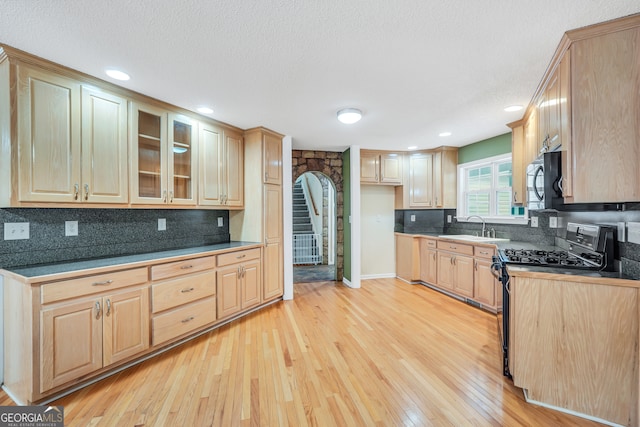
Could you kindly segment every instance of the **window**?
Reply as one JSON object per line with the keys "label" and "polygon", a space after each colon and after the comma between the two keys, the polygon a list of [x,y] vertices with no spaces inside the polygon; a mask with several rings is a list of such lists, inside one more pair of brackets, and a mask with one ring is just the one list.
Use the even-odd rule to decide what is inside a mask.
{"label": "window", "polygon": [[471,215],[478,215],[493,222],[519,222],[525,218],[521,216],[512,216],[511,211],[512,190],[511,186],[512,178],[512,164],[511,153],[458,165],[458,204],[457,215],[460,221]]}

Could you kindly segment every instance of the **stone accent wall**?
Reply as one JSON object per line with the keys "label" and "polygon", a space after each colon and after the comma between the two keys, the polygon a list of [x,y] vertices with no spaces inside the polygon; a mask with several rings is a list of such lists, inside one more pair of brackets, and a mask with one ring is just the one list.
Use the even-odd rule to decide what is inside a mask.
{"label": "stone accent wall", "polygon": [[344,268],[344,241],[343,218],[343,187],[342,164],[342,153],[335,152],[298,150],[292,150],[292,187],[300,175],[306,172],[320,172],[330,179],[333,183],[336,189],[336,238],[337,242],[336,253],[336,281],[342,281]]}

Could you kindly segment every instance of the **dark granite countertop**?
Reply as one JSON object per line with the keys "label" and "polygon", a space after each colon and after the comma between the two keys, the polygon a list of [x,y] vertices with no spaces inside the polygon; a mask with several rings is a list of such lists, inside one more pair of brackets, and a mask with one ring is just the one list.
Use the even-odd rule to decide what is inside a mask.
{"label": "dark granite countertop", "polygon": [[232,241],[232,242],[203,246],[193,247],[171,250],[102,258],[63,262],[52,264],[42,264],[27,266],[20,266],[5,268],[4,270],[19,276],[31,279],[43,276],[50,276],[52,275],[119,265],[132,264],[148,261],[153,261],[190,255],[205,254],[210,252],[227,251],[227,250],[260,245],[260,243],[254,242]]}

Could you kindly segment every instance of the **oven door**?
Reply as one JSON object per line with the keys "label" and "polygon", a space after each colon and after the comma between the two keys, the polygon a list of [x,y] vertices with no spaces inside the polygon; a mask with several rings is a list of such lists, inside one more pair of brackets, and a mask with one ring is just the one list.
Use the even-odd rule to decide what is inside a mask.
{"label": "oven door", "polygon": [[509,378],[512,378],[509,366],[509,316],[510,310],[509,287],[509,277],[505,261],[495,256],[493,258],[492,268],[502,285],[503,300],[502,307],[502,313],[498,313],[498,321],[501,327],[500,328],[503,357],[503,375]]}

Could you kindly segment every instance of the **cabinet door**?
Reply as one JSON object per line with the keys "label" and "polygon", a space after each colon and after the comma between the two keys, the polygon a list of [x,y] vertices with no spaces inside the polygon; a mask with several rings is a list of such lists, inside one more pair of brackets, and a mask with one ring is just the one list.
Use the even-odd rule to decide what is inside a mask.
{"label": "cabinet door", "polygon": [[265,174],[264,179],[264,184],[276,184],[281,185],[282,181],[282,141],[278,138],[267,133],[263,138],[263,161]]}
{"label": "cabinet door", "polygon": [[538,126],[537,123],[537,116],[536,111],[534,108],[524,124],[525,152],[525,156],[524,161],[526,165],[530,164],[539,154],[538,152],[537,135]]}
{"label": "cabinet door", "polygon": [[199,174],[200,178],[199,185],[199,196],[198,205],[215,206],[222,205],[223,183],[222,168],[223,138],[223,134],[222,130],[209,124],[200,123],[199,154]]}
{"label": "cabinet door", "polygon": [[264,227],[265,233],[264,238],[266,243],[274,242],[278,242],[282,240],[283,217],[282,214],[282,190],[280,186],[272,185],[264,185]]}
{"label": "cabinet door", "polygon": [[168,203],[182,205],[195,205],[196,201],[195,184],[195,172],[197,161],[197,122],[183,115],[169,114],[168,118],[169,124],[169,147],[167,151],[168,167],[167,183],[168,193]]}
{"label": "cabinet door", "polygon": [[526,166],[524,163],[524,143],[524,130],[522,125],[512,127],[512,200],[513,204],[521,204],[525,203],[525,184]]}
{"label": "cabinet door", "polygon": [[560,64],[560,141],[562,145],[562,164],[561,168],[563,181],[563,197],[572,197],[573,181],[573,167],[570,160],[572,156],[571,104],[571,77],[570,62],[571,60],[570,49],[565,54]]}
{"label": "cabinet door", "polygon": [[402,185],[402,156],[397,153],[380,154],[380,183],[395,184]]}
{"label": "cabinet door", "polygon": [[470,257],[455,255],[453,262],[455,272],[454,283],[454,292],[472,298],[474,289],[474,259]]}
{"label": "cabinet door", "polygon": [[409,161],[410,166],[409,181],[410,190],[409,188],[410,207],[433,207],[433,155],[429,153],[412,154]]}
{"label": "cabinet door", "polygon": [[127,106],[127,99],[90,87],[82,86],[82,164],[81,197],[84,202],[97,203],[128,203],[128,198]]}
{"label": "cabinet door", "polygon": [[499,288],[498,282],[496,278],[492,273],[491,267],[492,263],[488,260],[484,260],[476,259],[474,269],[474,288],[473,297],[477,301],[492,307],[496,307],[496,295]]}
{"label": "cabinet door", "polygon": [[131,166],[132,172],[130,176],[131,182],[131,202],[142,204],[166,204],[168,199],[166,178],[167,174],[167,128],[166,124],[167,114],[162,110],[152,107],[132,103],[131,120]]}
{"label": "cabinet door", "polygon": [[[223,203],[226,206],[241,207],[244,205],[244,147],[242,135],[234,131],[225,130],[224,134],[225,142],[224,147],[223,168],[224,174],[223,183],[224,194]],[[251,165],[251,167],[257,167],[257,165]]]}
{"label": "cabinet door", "polygon": [[279,242],[274,242],[272,243],[266,243],[264,249],[264,272],[263,295],[263,301],[282,296],[284,287],[283,284],[283,265],[282,244]]}
{"label": "cabinet door", "polygon": [[145,350],[149,347],[149,287],[145,287],[124,293],[103,297],[103,365],[106,366],[132,356]]}
{"label": "cabinet door", "polygon": [[240,274],[239,265],[232,265],[227,267],[219,269],[217,272],[217,293],[218,317],[219,319],[231,316],[241,310],[241,299]]}
{"label": "cabinet door", "polygon": [[80,202],[80,157],[81,153],[80,100],[80,87],[76,82],[56,75],[21,66],[18,70],[19,81],[18,90],[19,180],[19,200],[34,202]]}
{"label": "cabinet door", "polygon": [[546,149],[552,149],[561,144],[561,135],[560,131],[561,119],[561,108],[562,102],[560,94],[560,68],[558,68],[550,80],[547,88],[545,92],[548,104],[546,136],[548,140]]}
{"label": "cabinet door", "polygon": [[92,372],[102,367],[102,299],[94,299],[62,306],[41,311],[40,346],[41,350],[40,373],[40,393],[48,390]]}
{"label": "cabinet door", "polygon": [[420,280],[426,283],[435,285],[437,280],[437,252],[431,248],[435,246],[435,241],[424,239],[420,239]]}
{"label": "cabinet door", "polygon": [[453,290],[454,286],[454,278],[453,255],[445,252],[438,252],[437,255],[438,262],[437,263],[437,286],[448,289]]}
{"label": "cabinet door", "polygon": [[444,200],[443,193],[443,156],[441,152],[437,152],[433,154],[432,178],[433,192],[433,207],[443,207]]}
{"label": "cabinet door", "polygon": [[261,302],[262,290],[262,283],[261,264],[258,260],[253,262],[249,262],[241,264],[241,309],[245,309],[257,305]]}
{"label": "cabinet door", "polygon": [[379,180],[378,172],[379,170],[379,155],[371,153],[361,152],[360,155],[360,182],[371,183],[377,183]]}

